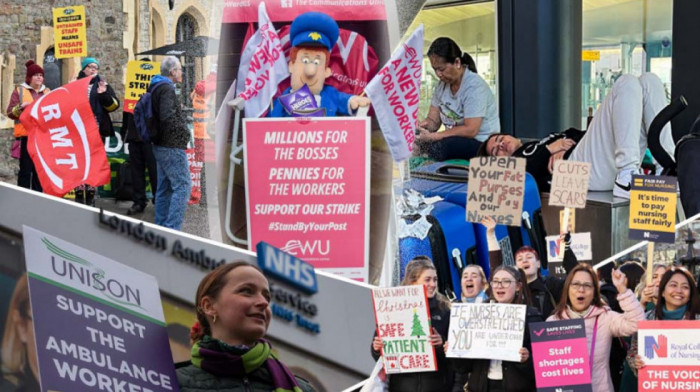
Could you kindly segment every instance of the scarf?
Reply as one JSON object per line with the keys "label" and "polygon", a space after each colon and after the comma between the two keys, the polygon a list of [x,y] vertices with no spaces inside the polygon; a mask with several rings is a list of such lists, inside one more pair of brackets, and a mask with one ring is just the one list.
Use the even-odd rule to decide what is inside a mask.
{"label": "scarf", "polygon": [[205,335],[203,339],[193,345],[191,352],[191,361],[193,365],[217,376],[224,377],[241,378],[246,377],[263,366],[269,371],[275,392],[302,392],[294,376],[286,367],[272,352],[269,342],[260,338],[252,348],[241,346],[234,347]]}
{"label": "scarf", "polygon": [[687,304],[675,310],[671,311],[667,310],[665,306],[664,306],[662,310],[663,314],[663,319],[666,320],[682,320],[687,309]]}
{"label": "scarf", "polygon": [[578,312],[574,310],[568,305],[567,306],[566,311],[570,319],[577,319],[581,318],[585,319],[593,310],[595,308],[594,306],[590,306],[585,310],[582,312]]}

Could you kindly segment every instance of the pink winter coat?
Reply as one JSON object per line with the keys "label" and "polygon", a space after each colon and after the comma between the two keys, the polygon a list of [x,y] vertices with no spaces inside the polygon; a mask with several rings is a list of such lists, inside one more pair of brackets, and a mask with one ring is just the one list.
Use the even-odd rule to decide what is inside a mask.
{"label": "pink winter coat", "polygon": [[[589,354],[591,350],[591,344],[596,317],[598,321],[593,362],[592,379],[592,392],[615,392],[609,370],[609,360],[612,338],[617,337],[629,336],[636,332],[638,327],[638,321],[644,320],[644,310],[632,291],[628,289],[625,293],[616,295],[623,313],[618,313],[607,308],[595,307],[585,319],[587,341]],[[549,317],[547,321],[571,318],[564,312],[564,317],[560,318],[555,314]]]}

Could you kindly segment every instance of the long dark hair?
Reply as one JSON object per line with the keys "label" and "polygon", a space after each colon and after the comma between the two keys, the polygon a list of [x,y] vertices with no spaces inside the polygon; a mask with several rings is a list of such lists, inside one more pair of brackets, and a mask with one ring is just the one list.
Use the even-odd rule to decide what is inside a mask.
{"label": "long dark hair", "polygon": [[677,274],[683,275],[687,280],[690,287],[690,294],[685,314],[683,319],[694,319],[700,310],[700,299],[696,282],[693,276],[689,271],[682,267],[674,267],[668,269],[664,274],[661,279],[659,287],[659,294],[654,313],[657,320],[663,320],[663,312],[666,302],[662,294],[666,286],[672,277]]}
{"label": "long dark hair", "polygon": [[467,53],[462,51],[458,45],[451,39],[447,37],[440,37],[433,41],[427,53],[428,57],[433,56],[442,57],[447,63],[454,63],[457,58],[472,72],[476,73],[477,71],[476,65],[472,57]]}
{"label": "long dark hair", "polygon": [[645,273],[644,267],[640,264],[634,261],[627,261],[620,267],[620,271],[624,273],[627,278],[627,288],[634,291],[639,284]]}
{"label": "long dark hair", "polygon": [[[406,266],[404,278],[401,283],[402,286],[414,285],[418,280],[424,271],[431,270],[437,271],[431,259],[426,256],[417,256],[410,261]],[[436,289],[435,298],[437,300],[438,306],[444,310],[448,310],[450,307],[450,303],[448,299]]]}
{"label": "long dark hair", "polygon": [[579,263],[570,271],[566,278],[562,291],[561,297],[553,313],[562,319],[568,305],[570,305],[569,298],[569,290],[575,274],[580,271],[584,271],[590,275],[593,283],[594,296],[591,305],[599,307],[604,307],[605,305],[602,299],[600,291],[600,286],[597,274],[589,264],[585,263]]}
{"label": "long dark hair", "polygon": [[[515,283],[520,283],[521,289],[516,292],[511,304],[524,304],[528,306],[532,306],[531,295],[524,272],[522,269],[507,265],[501,265],[490,272],[491,280],[497,272],[504,270],[515,279]],[[487,294],[490,299],[494,299],[493,292],[493,285],[489,283],[489,287],[487,291]]]}

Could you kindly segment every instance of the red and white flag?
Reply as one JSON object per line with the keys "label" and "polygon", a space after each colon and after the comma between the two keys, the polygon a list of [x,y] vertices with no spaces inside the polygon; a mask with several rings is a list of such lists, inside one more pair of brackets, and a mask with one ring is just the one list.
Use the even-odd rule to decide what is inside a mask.
{"label": "red and white flag", "polygon": [[399,162],[409,157],[412,152],[419,106],[420,92],[420,84],[422,73],[423,36],[423,25],[421,24],[412,34],[393,54],[389,61],[368,84],[365,91],[370,98],[377,118],[394,160]]}
{"label": "red and white flag", "polygon": [[40,182],[45,193],[61,197],[77,186],[83,184],[98,186],[108,183],[110,179],[110,170],[104,146],[99,133],[98,125],[90,105],[87,94],[90,78],[83,78],[56,89],[38,99],[23,111],[20,120],[28,132],[28,151],[34,163]]}
{"label": "red and white flag", "polygon": [[276,92],[278,84],[289,76],[288,66],[282,48],[279,37],[265,10],[264,2],[259,4],[258,13],[258,29],[252,37],[248,40],[242,53],[237,80],[238,80],[236,95],[246,101],[245,107],[246,117],[260,117],[268,107],[272,98]]}

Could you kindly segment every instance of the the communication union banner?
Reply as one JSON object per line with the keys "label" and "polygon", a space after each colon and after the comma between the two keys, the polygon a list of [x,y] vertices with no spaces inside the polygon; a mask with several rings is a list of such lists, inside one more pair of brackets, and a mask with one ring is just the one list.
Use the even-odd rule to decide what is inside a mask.
{"label": "the communication union banner", "polygon": [[243,125],[245,150],[246,192],[249,248],[254,251],[257,242],[264,241],[310,263],[316,268],[339,274],[351,279],[366,281],[368,276],[369,226],[369,118],[314,118],[266,119],[245,119]]}

